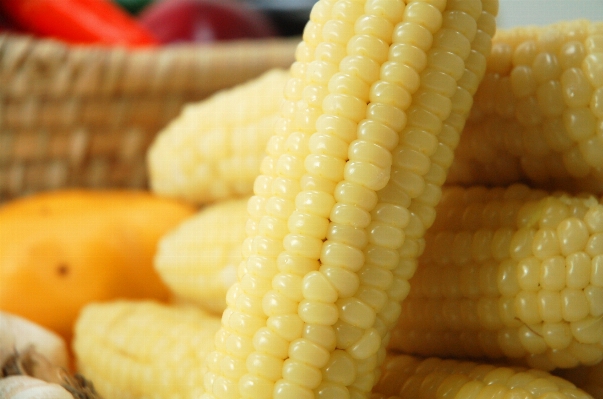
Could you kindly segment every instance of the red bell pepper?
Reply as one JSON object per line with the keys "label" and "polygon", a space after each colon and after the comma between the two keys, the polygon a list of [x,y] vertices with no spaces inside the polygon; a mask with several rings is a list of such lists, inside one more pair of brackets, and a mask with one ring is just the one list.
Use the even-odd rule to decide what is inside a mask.
{"label": "red bell pepper", "polygon": [[143,27],[125,11],[109,0],[0,0],[0,6],[4,9],[5,13],[33,34],[52,37],[74,44],[89,44],[93,43],[108,45],[141,46],[156,45],[160,43],[147,29]]}

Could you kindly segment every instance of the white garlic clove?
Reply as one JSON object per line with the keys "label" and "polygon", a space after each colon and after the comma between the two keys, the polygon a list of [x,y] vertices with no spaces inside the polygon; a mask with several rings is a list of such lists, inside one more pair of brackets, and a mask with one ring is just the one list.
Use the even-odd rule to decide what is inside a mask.
{"label": "white garlic clove", "polygon": [[39,379],[23,375],[11,376],[0,379],[0,398],[5,399],[75,399],[66,389],[59,385],[54,383],[48,383]]}
{"label": "white garlic clove", "polygon": [[39,325],[24,318],[5,312],[0,311],[0,364],[3,364],[7,357],[17,352],[22,352],[33,346],[35,350],[46,358],[54,365],[67,369],[68,367],[68,356],[67,347],[64,339],[57,334]]}

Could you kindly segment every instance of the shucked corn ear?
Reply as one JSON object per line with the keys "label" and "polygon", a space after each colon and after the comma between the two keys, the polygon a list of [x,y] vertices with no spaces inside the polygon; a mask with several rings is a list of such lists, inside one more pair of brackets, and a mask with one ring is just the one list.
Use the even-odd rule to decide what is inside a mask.
{"label": "shucked corn ear", "polygon": [[370,399],[402,399],[407,398],[434,399],[439,398],[530,399],[587,399],[592,397],[568,381],[541,370],[518,367],[506,367],[474,362],[434,358],[423,359],[405,355],[390,354],[383,365],[383,373]]}
{"label": "shucked corn ear", "polygon": [[507,188],[469,188],[447,187],[437,210],[436,220],[426,235],[426,246],[415,274],[410,281],[411,291],[403,304],[400,319],[392,334],[389,348],[423,356],[513,358],[540,369],[567,368],[582,364],[591,365],[603,360],[603,206],[596,197],[589,195],[574,197],[561,193],[550,194],[521,185],[513,185]]}
{"label": "shucked corn ear", "polygon": [[78,371],[93,383],[98,392],[106,399],[189,399],[198,398],[203,389],[202,383],[205,357],[211,348],[211,339],[219,327],[219,318],[192,306],[183,307],[171,306],[149,301],[119,301],[86,305],[75,325],[74,351],[76,356]]}
{"label": "shucked corn ear", "polygon": [[272,133],[283,96],[282,91],[289,74],[287,70],[273,69],[254,79],[230,89],[223,90],[200,102],[187,105],[178,117],[160,132],[148,150],[147,159],[150,185],[153,192],[161,195],[179,198],[200,204],[237,196],[248,196],[252,193],[253,181],[259,173],[261,161],[267,141]]}
{"label": "shucked corn ear", "polygon": [[221,314],[226,306],[226,292],[236,280],[237,268],[242,259],[242,242],[246,236],[245,227],[248,214],[247,209],[248,196],[244,198],[225,200],[204,207],[194,216],[186,220],[163,237],[159,242],[154,262],[155,268],[162,279],[178,299],[193,303],[215,313]]}
{"label": "shucked corn ear", "polygon": [[498,1],[459,0],[403,1],[377,0],[320,0],[314,5],[285,88],[285,98],[248,206],[250,215],[237,282],[229,289],[221,327],[215,338],[216,349],[208,357],[209,372],[205,374],[205,398],[367,398],[377,378],[391,329],[400,313],[400,302],[407,294],[412,271],[401,258],[415,259],[422,247],[424,231],[431,223],[454,148],[481,78],[495,29]]}
{"label": "shucked corn ear", "polygon": [[514,182],[527,181],[544,188],[603,193],[603,23],[580,20],[559,23],[544,27],[524,27],[497,31],[485,76],[476,95],[473,109],[460,140],[447,183],[507,185]]}

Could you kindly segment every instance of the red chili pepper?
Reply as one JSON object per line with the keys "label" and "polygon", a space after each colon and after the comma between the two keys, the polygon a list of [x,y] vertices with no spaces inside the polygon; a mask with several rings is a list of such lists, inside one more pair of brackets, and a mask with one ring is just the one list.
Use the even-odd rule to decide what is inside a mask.
{"label": "red chili pepper", "polygon": [[109,45],[140,46],[160,44],[157,39],[123,10],[109,0],[0,0],[0,5],[10,17],[34,34],[53,37],[70,43],[85,44],[95,43]]}

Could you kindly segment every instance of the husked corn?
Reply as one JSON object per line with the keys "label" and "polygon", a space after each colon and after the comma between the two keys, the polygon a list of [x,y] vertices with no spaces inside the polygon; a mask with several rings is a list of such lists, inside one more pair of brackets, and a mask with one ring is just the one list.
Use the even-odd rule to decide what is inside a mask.
{"label": "husked corn", "polygon": [[242,259],[242,243],[246,236],[245,228],[248,215],[247,208],[248,196],[244,198],[224,200],[203,207],[196,215],[186,220],[163,237],[159,242],[154,261],[155,268],[162,279],[178,299],[193,303],[209,311],[221,314],[226,306],[226,292],[236,280],[238,266]]}
{"label": "husked corn", "polygon": [[380,380],[375,387],[371,399],[400,399],[407,398],[434,399],[439,398],[478,399],[593,399],[589,395],[568,381],[541,370],[518,367],[510,367],[465,361],[441,359],[433,357],[424,359],[400,354],[390,354],[383,365],[383,373]]}
{"label": "husked corn", "polygon": [[603,399],[603,361],[595,365],[589,366],[580,366],[569,369],[559,369],[554,371],[554,374],[559,376],[569,381],[588,393],[596,399]]}
{"label": "husked corn", "polygon": [[523,27],[497,31],[485,75],[476,94],[474,107],[459,143],[447,182],[451,184],[490,184],[503,185],[524,181],[542,188],[603,193],[603,67],[603,23],[578,20],[559,23],[544,27]]}
{"label": "husked corn", "polygon": [[87,305],[80,314],[75,327],[74,350],[76,356],[78,371],[91,381],[101,396],[107,399],[196,399],[203,391],[202,376],[204,372],[205,357],[211,348],[212,337],[219,328],[220,319],[195,307],[189,306],[185,307],[171,306],[149,301],[119,301]]}
{"label": "husked corn", "polygon": [[248,206],[250,216],[237,280],[229,290],[221,328],[215,336],[215,350],[208,357],[209,372],[205,374],[206,398],[367,398],[378,377],[390,331],[400,313],[400,302],[407,294],[416,258],[422,249],[424,232],[431,223],[452,155],[484,70],[494,30],[498,1],[465,0],[461,1],[321,0],[314,5],[284,91],[284,101]]}
{"label": "husked corn", "polygon": [[157,194],[184,199],[199,204],[234,197],[249,196],[252,192],[254,180],[259,173],[261,160],[264,154],[266,144],[273,131],[283,96],[282,91],[289,74],[287,70],[273,69],[256,78],[232,88],[223,90],[202,101],[185,106],[180,115],[161,131],[150,146],[147,155],[150,189]]}
{"label": "husked corn", "polygon": [[551,194],[519,184],[504,188],[488,189],[476,186],[471,188],[447,187],[437,208],[436,220],[425,236],[426,245],[415,274],[410,280],[410,294],[402,305],[401,315],[390,342],[390,348],[413,354],[426,356],[523,359],[530,366],[546,370],[596,364],[603,359],[603,206],[595,196],[587,195],[573,197],[559,192]]}

